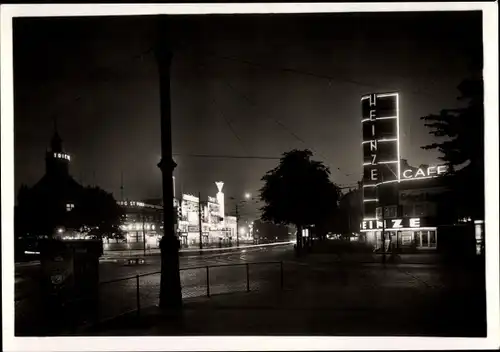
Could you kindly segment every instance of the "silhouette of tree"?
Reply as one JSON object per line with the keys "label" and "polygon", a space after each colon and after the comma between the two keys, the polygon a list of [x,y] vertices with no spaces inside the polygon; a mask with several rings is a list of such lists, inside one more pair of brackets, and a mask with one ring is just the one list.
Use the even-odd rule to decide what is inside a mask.
{"label": "silhouette of tree", "polygon": [[37,188],[30,188],[26,185],[22,185],[18,194],[18,204],[15,208],[15,233],[17,237],[29,235],[34,237],[43,236],[52,236],[56,227],[61,224],[61,221],[64,217],[65,213],[64,206],[57,192],[51,192],[43,187]]}
{"label": "silhouette of tree", "polygon": [[99,238],[122,238],[123,234],[120,227],[124,214],[123,208],[118,205],[112,194],[105,191],[98,187],[86,187],[83,191],[79,200],[67,218],[66,226],[82,232],[88,232],[88,235]]}
{"label": "silhouette of tree", "polygon": [[455,205],[455,217],[470,217],[474,219],[484,219],[484,118],[483,95],[483,83],[482,76],[462,81],[458,87],[461,94],[458,99],[466,103],[464,107],[456,109],[442,109],[439,115],[432,114],[421,118],[431,130],[429,133],[444,140],[438,143],[434,143],[421,147],[425,149],[436,149],[443,155],[439,158],[444,161],[449,167],[448,173],[451,191],[444,201]]}
{"label": "silhouette of tree", "polygon": [[32,237],[46,236],[51,238],[55,232],[56,227],[61,226],[78,231],[87,233],[98,238],[109,237],[117,238],[123,236],[119,226],[124,214],[123,210],[117,203],[112,195],[97,187],[80,187],[72,194],[70,203],[75,205],[71,211],[67,211],[66,205],[68,202],[63,192],[59,192],[57,188],[30,188],[22,186],[18,194],[18,204],[15,209],[15,229],[16,237],[22,237],[28,234]]}
{"label": "silhouette of tree", "polygon": [[260,192],[260,198],[266,204],[261,208],[262,214],[261,219],[282,225],[295,225],[297,232],[297,248],[299,252],[302,245],[302,229],[307,226],[322,224],[337,208],[340,192],[339,188],[330,181],[330,170],[321,162],[311,160],[312,152],[308,150],[293,150],[283,154],[279,165],[265,174],[262,179],[265,183]]}

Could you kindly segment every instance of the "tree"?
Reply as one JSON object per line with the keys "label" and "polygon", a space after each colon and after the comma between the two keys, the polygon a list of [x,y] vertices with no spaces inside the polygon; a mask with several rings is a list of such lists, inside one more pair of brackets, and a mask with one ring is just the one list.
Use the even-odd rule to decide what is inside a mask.
{"label": "tree", "polygon": [[340,193],[339,188],[330,181],[330,170],[321,162],[311,160],[312,152],[308,150],[293,150],[284,154],[277,167],[267,172],[262,178],[265,183],[260,192],[260,198],[266,204],[261,208],[262,214],[261,219],[281,225],[295,225],[297,232],[297,248],[299,253],[302,245],[302,229],[307,226],[323,224],[336,210]]}
{"label": "tree", "polygon": [[66,227],[74,229],[78,231],[88,233],[88,235],[101,239],[104,238],[122,238],[123,234],[120,228],[121,223],[125,214],[121,206],[118,205],[112,194],[105,191],[98,187],[87,187],[82,190],[81,196],[74,208],[68,215],[65,222]]}
{"label": "tree", "polygon": [[445,140],[421,147],[425,149],[436,149],[443,155],[439,158],[446,163],[449,169],[448,173],[451,189],[447,199],[443,199],[447,204],[456,204],[454,217],[470,217],[474,219],[484,219],[484,118],[483,95],[483,81],[481,76],[462,81],[458,87],[461,94],[458,100],[465,102],[465,107],[454,109],[442,109],[439,115],[432,114],[421,118],[431,130],[429,133],[441,139]]}
{"label": "tree", "polygon": [[[87,233],[98,238],[109,237],[121,237],[122,233],[119,227],[124,215],[123,209],[117,203],[112,195],[97,187],[78,187],[69,195],[62,191],[54,185],[50,187],[29,188],[25,186],[21,187],[18,196],[18,204],[15,210],[15,227],[16,237],[22,237],[28,234],[35,237],[45,236],[50,237],[55,233],[56,228],[60,226],[80,232]],[[75,207],[69,212],[66,207],[69,202]]]}

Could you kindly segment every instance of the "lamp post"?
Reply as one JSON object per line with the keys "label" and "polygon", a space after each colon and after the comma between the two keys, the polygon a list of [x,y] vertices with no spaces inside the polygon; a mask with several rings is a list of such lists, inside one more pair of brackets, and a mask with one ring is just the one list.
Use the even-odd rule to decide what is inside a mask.
{"label": "lamp post", "polygon": [[144,210],[143,208],[141,212],[142,218],[142,225],[143,243],[143,248],[144,256],[146,256],[146,243],[145,226],[145,219]]}
{"label": "lamp post", "polygon": [[160,241],[161,257],[161,271],[160,294],[159,305],[161,309],[174,312],[179,311],[182,307],[182,296],[180,280],[178,250],[179,252],[179,242],[176,235],[174,227],[173,190],[173,171],[177,165],[172,158],[171,119],[170,86],[170,70],[172,58],[172,54],[170,46],[170,31],[168,19],[165,15],[158,16],[158,39],[154,50],[158,67],[159,81],[160,112],[161,126],[161,160],[158,166],[162,173],[163,208],[164,226],[164,233]]}
{"label": "lamp post", "polygon": [[244,199],[238,200],[237,198],[233,197],[229,197],[229,199],[237,201],[236,202],[235,206],[236,226],[236,233],[237,247],[239,247],[239,230],[240,232],[239,225],[239,220],[240,212],[239,214],[240,206],[241,206],[248,203],[248,202],[252,200],[256,200],[256,199],[252,197],[251,193],[246,192],[245,194],[244,192]]}

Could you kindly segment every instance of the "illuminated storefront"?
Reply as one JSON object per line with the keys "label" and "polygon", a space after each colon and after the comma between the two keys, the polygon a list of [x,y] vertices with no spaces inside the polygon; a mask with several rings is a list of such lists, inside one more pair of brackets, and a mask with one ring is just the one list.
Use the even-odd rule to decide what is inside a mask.
{"label": "illuminated storefront", "polygon": [[[236,220],[224,214],[224,193],[222,192],[223,182],[215,182],[218,192],[215,197],[208,196],[206,201],[201,201],[198,197],[188,194],[182,194],[180,201],[180,206],[177,210],[178,216],[178,233],[182,246],[188,246],[199,245],[200,239],[204,245],[219,245],[231,243],[231,239],[236,233]],[[200,232],[200,221],[201,223],[201,235]]]}
{"label": "illuminated storefront", "polygon": [[380,250],[384,242],[386,249],[411,247],[415,249],[437,249],[438,243],[436,205],[431,196],[446,191],[445,187],[434,181],[447,173],[446,165],[424,166],[417,168],[410,167],[400,155],[399,110],[399,93],[385,93],[363,96],[361,100],[362,111],[363,187],[363,220],[361,224],[361,232],[365,233],[367,242],[373,245],[375,250]]}
{"label": "illuminated storefront", "polygon": [[145,249],[158,248],[160,239],[162,234],[161,230],[163,221],[163,206],[150,204],[140,201],[127,200],[117,202],[125,211],[125,217],[120,227],[124,234],[124,239],[120,241],[105,240],[104,245],[104,250],[114,250],[123,249],[124,245],[128,249]]}

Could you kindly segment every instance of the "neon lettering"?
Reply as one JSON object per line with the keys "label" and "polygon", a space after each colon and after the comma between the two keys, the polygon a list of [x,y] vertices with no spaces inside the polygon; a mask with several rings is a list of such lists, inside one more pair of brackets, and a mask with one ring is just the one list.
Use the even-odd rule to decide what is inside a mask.
{"label": "neon lettering", "polygon": [[402,219],[396,219],[392,220],[392,228],[401,228],[402,226]]}
{"label": "neon lettering", "polygon": [[371,169],[371,180],[375,181],[379,179],[378,178],[377,169]]}
{"label": "neon lettering", "polygon": [[418,169],[415,175],[415,177],[424,177],[426,176],[423,170],[422,169]]}
{"label": "neon lettering", "polygon": [[417,169],[417,170],[413,176],[413,171],[412,169],[408,169],[404,170],[402,174],[403,178],[407,179],[418,178],[428,178],[435,177],[446,172],[448,166],[444,165],[439,165],[441,166],[431,166],[426,169],[420,169],[422,168]]}
{"label": "neon lettering", "polygon": [[374,110],[370,110],[370,112],[369,116],[371,121],[374,121],[376,118],[376,111]]}
{"label": "neon lettering", "polygon": [[447,170],[447,166],[445,165],[441,165],[437,167],[437,173],[440,174],[445,173]]}
{"label": "neon lettering", "polygon": [[375,140],[371,140],[370,143],[370,150],[372,151],[376,151],[377,149],[377,141]]}
{"label": "neon lettering", "polygon": [[376,154],[372,154],[372,165],[375,165],[376,161]]}
{"label": "neon lettering", "polygon": [[409,222],[409,226],[412,227],[420,227],[420,218],[411,218]]}

